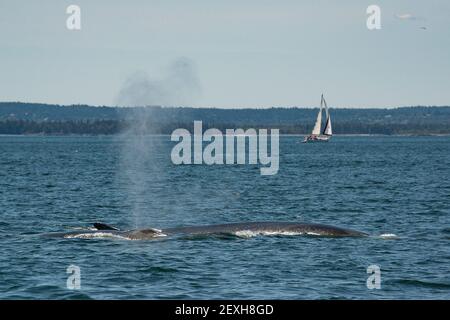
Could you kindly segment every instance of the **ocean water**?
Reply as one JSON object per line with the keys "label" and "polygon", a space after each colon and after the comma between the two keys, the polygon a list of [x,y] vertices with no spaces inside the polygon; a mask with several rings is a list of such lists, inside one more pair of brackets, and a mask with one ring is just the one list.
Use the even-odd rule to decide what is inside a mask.
{"label": "ocean water", "polygon": [[[0,136],[0,299],[11,299],[320,299],[450,299],[450,137],[334,137],[329,144],[300,144],[301,137],[283,136],[280,142],[280,169],[276,176],[261,176],[258,165],[230,165],[216,166],[196,165],[174,166],[169,159],[173,144],[168,136],[144,137],[94,137]],[[99,221],[123,228],[144,227],[165,227],[262,220],[324,223],[365,231],[373,236],[365,238],[330,238],[294,236],[198,237],[167,238],[149,241],[131,241],[116,239],[50,239],[39,236],[44,233],[75,230]],[[379,265],[381,272],[381,288],[369,290],[366,286],[368,265]],[[74,264],[81,269],[80,290],[67,289],[67,267]],[[393,238],[378,237],[384,234],[396,234]]]}

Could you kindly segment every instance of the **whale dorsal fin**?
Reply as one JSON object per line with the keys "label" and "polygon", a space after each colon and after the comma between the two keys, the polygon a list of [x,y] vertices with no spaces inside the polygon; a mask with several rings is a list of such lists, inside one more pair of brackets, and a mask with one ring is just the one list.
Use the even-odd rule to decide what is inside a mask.
{"label": "whale dorsal fin", "polygon": [[98,230],[114,230],[118,231],[119,229],[108,225],[103,223],[94,223],[93,226]]}

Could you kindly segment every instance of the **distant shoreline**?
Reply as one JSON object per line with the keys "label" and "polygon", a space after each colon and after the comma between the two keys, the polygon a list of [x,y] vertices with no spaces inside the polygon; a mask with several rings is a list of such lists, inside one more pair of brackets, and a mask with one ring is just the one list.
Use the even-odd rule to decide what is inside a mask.
{"label": "distant shoreline", "polygon": [[[131,108],[80,106],[64,106],[13,102],[9,103],[0,102],[0,134],[74,135],[102,135],[119,134],[128,130],[143,132],[151,134],[171,134],[175,129],[182,128],[192,131],[194,121],[202,121],[204,129],[215,128],[223,132],[227,129],[243,128],[266,129],[276,128],[284,135],[305,135],[311,133],[317,116],[317,108],[226,109],[210,108],[164,107]],[[333,134],[357,136],[372,135],[401,136],[437,136],[450,134],[450,107],[403,107],[392,109],[331,109]]]}

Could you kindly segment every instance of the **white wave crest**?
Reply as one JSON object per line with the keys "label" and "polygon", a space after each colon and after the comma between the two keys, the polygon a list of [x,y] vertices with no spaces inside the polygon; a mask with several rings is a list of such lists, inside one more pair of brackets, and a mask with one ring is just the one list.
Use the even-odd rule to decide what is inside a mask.
{"label": "white wave crest", "polygon": [[[65,235],[64,238],[71,239],[111,239],[132,240],[143,240],[138,237],[120,235],[118,234],[107,232],[92,232],[88,233],[81,233]],[[152,237],[154,238],[161,237],[165,237],[168,235],[161,232],[153,234]]]}
{"label": "white wave crest", "polygon": [[243,230],[242,230],[232,233],[238,237],[247,238],[258,236],[280,236],[278,235],[287,236],[309,235],[317,236],[321,235],[313,232],[303,232],[281,231],[259,231]]}
{"label": "white wave crest", "polygon": [[159,230],[159,231],[156,235],[155,233],[155,237],[167,237],[167,234],[162,233],[162,230],[156,229],[154,230]]}
{"label": "white wave crest", "polygon": [[396,239],[400,238],[395,234],[391,233],[387,233],[379,235],[380,238],[385,239]]}
{"label": "white wave crest", "polygon": [[71,227],[70,230],[81,230],[94,231],[99,230],[94,227]]}
{"label": "white wave crest", "polygon": [[64,238],[73,239],[98,239],[113,238],[125,240],[133,240],[130,238],[119,235],[111,233],[99,232],[95,232],[93,233],[81,233],[68,235],[64,236]]}

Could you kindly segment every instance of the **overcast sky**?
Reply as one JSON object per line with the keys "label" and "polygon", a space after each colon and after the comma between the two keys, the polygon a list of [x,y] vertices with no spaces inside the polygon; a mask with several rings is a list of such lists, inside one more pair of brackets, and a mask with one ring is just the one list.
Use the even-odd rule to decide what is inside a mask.
{"label": "overcast sky", "polygon": [[[324,1],[316,0],[300,1],[229,0],[93,1],[34,1],[0,0],[0,101],[12,101],[104,105],[141,103],[223,107],[317,106],[323,91],[331,107],[377,107],[415,105],[450,105],[450,0],[365,1],[361,0]],[[75,3],[81,7],[81,31],[71,31],[66,28],[66,7]],[[366,7],[375,3],[381,7],[381,30],[369,31],[366,26]]]}

